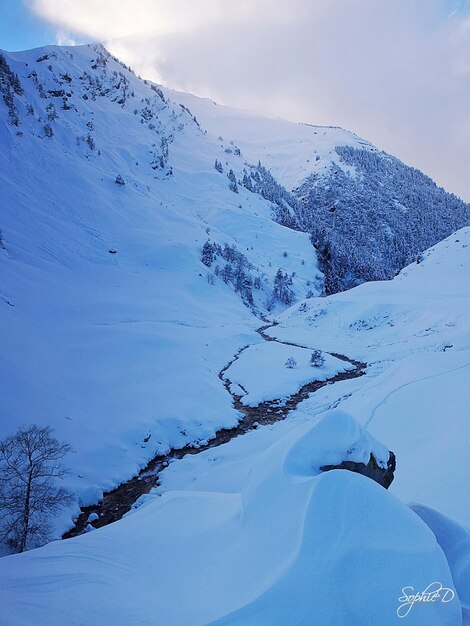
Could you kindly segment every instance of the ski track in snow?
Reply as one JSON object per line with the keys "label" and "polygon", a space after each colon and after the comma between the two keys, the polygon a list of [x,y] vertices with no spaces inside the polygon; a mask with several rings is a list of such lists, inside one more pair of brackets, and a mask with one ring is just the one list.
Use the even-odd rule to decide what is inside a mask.
{"label": "ski track in snow", "polygon": [[[213,438],[200,442],[193,442],[179,449],[171,449],[165,454],[155,456],[137,475],[119,485],[114,489],[105,493],[101,501],[97,504],[81,507],[81,512],[73,528],[63,534],[63,540],[84,533],[90,513],[94,512],[100,514],[95,527],[101,527],[118,520],[131,509],[139,497],[148,493],[159,484],[159,474],[172,461],[181,459],[188,454],[197,454],[211,448],[216,447],[263,425],[269,425],[282,420],[311,394],[325,386],[364,375],[367,364],[336,353],[327,353],[343,362],[353,365],[353,369],[339,371],[331,377],[323,380],[314,380],[304,385],[295,393],[286,398],[265,401],[255,406],[246,406],[241,403],[241,397],[231,390],[232,381],[224,376],[232,364],[249,348],[251,344],[242,347],[219,373],[219,378],[232,397],[234,406],[240,414],[240,421],[232,428],[225,428],[218,430]],[[265,342],[272,342],[300,348],[308,347],[296,343],[279,340],[268,335],[266,331],[277,324],[269,322],[256,330]],[[348,392],[337,399],[326,408],[335,408],[352,394]]]}
{"label": "ski track in snow", "polygon": [[465,364],[447,371],[434,374],[416,379],[403,384],[394,389],[390,392],[375,406],[366,422],[364,425],[367,429],[372,422],[379,408],[383,406],[392,396],[403,389],[418,383],[428,380],[447,375],[466,368],[466,367],[470,366],[470,362]]}

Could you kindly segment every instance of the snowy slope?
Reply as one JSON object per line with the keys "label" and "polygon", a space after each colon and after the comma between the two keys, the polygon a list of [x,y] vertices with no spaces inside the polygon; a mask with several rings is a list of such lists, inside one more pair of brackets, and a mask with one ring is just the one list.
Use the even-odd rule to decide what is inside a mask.
{"label": "snowy slope", "polygon": [[[49,424],[75,448],[68,482],[84,504],[97,502],[102,492],[131,476],[156,453],[212,436],[219,427],[234,425],[240,417],[219,375],[229,378],[236,393],[245,390],[244,405],[295,393],[306,381],[321,380],[349,367],[333,354],[368,362],[367,375],[326,385],[299,404],[284,421],[252,431],[225,444],[171,464],[160,476],[160,485],[120,521],[71,540],[54,542],[30,553],[0,558],[0,621],[9,624],[263,624],[276,625],[402,623],[397,611],[404,586],[422,591],[435,580],[453,592],[452,602],[413,606],[409,624],[459,624],[468,599],[466,592],[470,506],[468,479],[470,330],[468,321],[470,228],[460,231],[434,247],[390,282],[372,282],[327,298],[303,298],[320,293],[322,276],[308,235],[274,222],[271,202],[239,185],[235,194],[229,187],[230,168],[238,178],[260,158],[289,190],[315,168],[326,173],[336,159],[338,144],[376,150],[347,132],[262,119],[164,91],[142,81],[98,46],[73,48],[51,48],[4,55],[0,128],[1,242],[0,253],[1,377],[0,438],[23,423]],[[372,453],[382,467],[391,449],[397,454],[396,476],[389,493],[365,477],[342,471],[322,473],[319,467],[346,459],[366,463]],[[285,273],[294,304],[268,303],[278,269]],[[268,311],[279,323],[264,331],[283,343],[262,341],[260,314]],[[222,251],[210,267],[201,260],[201,251],[207,241]],[[308,360],[313,348],[325,352],[326,364],[313,373]],[[223,282],[224,263],[231,259],[236,272]],[[71,510],[57,524],[58,533],[71,525]],[[254,299],[247,303],[235,273]],[[291,355],[298,363],[292,370],[284,365]],[[222,163],[222,174],[213,167],[216,159]]]}
{"label": "snowy slope", "polygon": [[279,338],[331,350],[347,349],[350,356],[366,360],[369,364],[368,375],[356,393],[345,400],[344,406],[375,435],[387,442],[397,455],[400,470],[391,488],[405,500],[420,501],[464,522],[470,519],[470,495],[466,486],[469,472],[468,447],[470,436],[469,406],[470,328],[468,313],[470,306],[470,282],[468,276],[470,245],[470,229],[463,229],[425,253],[423,260],[404,269],[393,281],[365,284],[344,293],[294,306],[279,318],[279,325],[269,331]]}
{"label": "snowy slope", "polygon": [[[345,290],[365,281],[390,279],[425,250],[464,226],[470,225],[470,205],[439,187],[427,176],[351,133],[339,128],[296,124],[280,119],[270,119],[216,104],[210,100],[167,90],[167,94],[177,102],[183,102],[212,133],[219,136],[220,144],[229,153],[237,147],[252,162],[260,160],[291,193],[290,203],[297,227],[310,234],[319,252],[321,268],[325,275],[325,291],[329,294]],[[291,223],[292,219],[278,216],[280,223]]]}
{"label": "snowy slope", "polygon": [[243,110],[218,104],[212,100],[173,90],[162,87],[163,92],[172,101],[181,103],[189,108],[204,128],[219,140],[220,146],[227,150],[233,150],[237,146],[250,163],[257,163],[259,159],[288,190],[292,190],[313,172],[318,173],[326,173],[332,164],[341,167],[339,155],[334,151],[337,146],[365,147],[375,151],[373,145],[353,133],[337,127],[326,127],[307,124],[298,124],[279,118],[268,118]]}
{"label": "snowy slope", "polygon": [[[467,604],[465,584],[469,551],[466,531],[428,507],[463,521],[470,519],[466,485],[468,473],[468,320],[468,254],[470,238],[469,228],[436,246],[419,265],[408,267],[392,282],[363,285],[353,291],[291,307],[269,332],[308,345],[349,348],[350,354],[369,359],[368,376],[325,387],[300,405],[287,420],[254,431],[227,444],[172,464],[161,475],[162,485],[123,520],[80,537],[0,560],[0,587],[7,623],[93,624],[98,623],[247,624],[294,625],[320,623],[348,626],[372,623],[399,624],[409,607],[408,622],[419,625],[457,625],[461,623],[460,588],[464,608]],[[371,481],[343,470],[319,474],[320,465],[340,462],[347,455],[360,462],[373,453],[380,464],[385,462],[389,447],[397,453],[397,473],[389,493]],[[404,588],[423,591],[436,581],[446,592],[446,601],[411,606],[403,600]],[[406,333],[392,325],[404,314]],[[325,410],[340,403],[357,421],[343,411]],[[426,506],[412,505],[417,514],[403,504],[411,499]],[[415,389],[416,379],[425,387]]]}
{"label": "snowy slope", "polygon": [[[316,623],[361,626],[366,623],[400,623],[396,614],[401,587],[407,583],[421,589],[434,578],[455,593],[447,562],[433,535],[426,525],[396,498],[365,477],[342,471],[318,474],[319,463],[339,457],[343,448],[355,446],[357,453],[365,457],[372,451],[381,460],[388,450],[367,435],[347,415],[333,412],[320,420],[296,428],[258,456],[241,494],[212,491],[177,491],[148,499],[138,510],[117,523],[73,540],[50,544],[44,548],[0,560],[0,593],[7,623],[92,624],[98,623],[199,625],[206,624],[267,624],[278,626]],[[456,601],[446,605],[435,604],[420,611],[415,608],[413,624],[460,624],[460,604]],[[213,475],[222,468],[232,474],[229,468],[213,463]]]}
{"label": "snowy slope", "polygon": [[[299,297],[315,290],[314,282],[320,280],[315,254],[307,236],[272,222],[270,203],[249,192],[231,193],[227,177],[214,170],[214,159],[225,154],[182,107],[166,103],[159,94],[108,55],[101,47],[85,46],[76,48],[49,48],[5,55],[10,72],[18,75],[22,91],[13,98],[18,125],[12,124],[4,101],[0,107],[0,175],[2,191],[0,224],[5,248],[0,250],[2,337],[0,435],[11,432],[17,424],[33,422],[53,425],[59,437],[71,442],[77,452],[68,460],[72,471],[69,480],[84,503],[96,500],[102,489],[112,487],[131,475],[157,452],[214,434],[217,428],[234,424],[238,417],[217,374],[240,346],[261,340],[252,331],[260,324],[236,294],[201,263],[201,249],[207,239],[234,247],[247,258],[251,272],[260,277],[261,287],[253,296],[262,311],[277,269],[296,273],[291,290]],[[233,157],[233,166],[236,170],[239,158]],[[125,185],[114,182],[121,175]]]}

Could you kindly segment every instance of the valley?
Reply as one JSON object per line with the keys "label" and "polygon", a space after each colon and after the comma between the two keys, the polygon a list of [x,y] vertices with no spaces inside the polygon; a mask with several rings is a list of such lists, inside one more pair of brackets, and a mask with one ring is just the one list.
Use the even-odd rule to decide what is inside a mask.
{"label": "valley", "polygon": [[[470,497],[468,483],[470,329],[469,320],[470,206],[423,175],[348,130],[265,118],[166,88],[141,78],[98,43],[0,54],[0,314],[1,360],[0,440],[25,423],[52,427],[56,438],[72,444],[63,483],[75,500],[51,520],[50,541],[17,555],[4,546],[0,563],[0,620],[7,624],[169,624],[173,626],[327,624],[397,623],[400,591],[408,585],[421,590],[434,580],[453,591],[453,602],[414,607],[415,626],[469,624],[470,614]],[[396,457],[395,479],[388,490],[361,474],[341,468],[372,464],[385,472],[391,450]],[[363,598],[370,598],[365,619]]]}

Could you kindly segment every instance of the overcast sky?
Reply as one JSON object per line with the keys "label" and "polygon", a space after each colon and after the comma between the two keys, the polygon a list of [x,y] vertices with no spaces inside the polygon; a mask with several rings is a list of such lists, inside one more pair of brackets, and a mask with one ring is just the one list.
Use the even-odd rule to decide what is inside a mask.
{"label": "overcast sky", "polygon": [[213,98],[217,101],[297,121],[342,126],[357,133],[410,164],[420,168],[449,190],[470,201],[470,0],[24,0],[25,11],[61,43],[99,40],[140,74],[174,88]]}

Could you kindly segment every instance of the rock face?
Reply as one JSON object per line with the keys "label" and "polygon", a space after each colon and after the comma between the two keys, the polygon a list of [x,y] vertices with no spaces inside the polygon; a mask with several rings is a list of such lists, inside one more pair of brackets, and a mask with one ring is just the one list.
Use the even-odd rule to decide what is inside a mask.
{"label": "rock face", "polygon": [[391,484],[394,478],[394,473],[396,466],[396,459],[395,454],[390,450],[386,468],[380,466],[377,462],[373,454],[371,452],[369,461],[367,464],[359,462],[347,461],[342,461],[341,463],[333,465],[324,465],[320,467],[320,471],[328,471],[336,469],[343,469],[358,473],[370,478],[382,486],[387,489]]}

